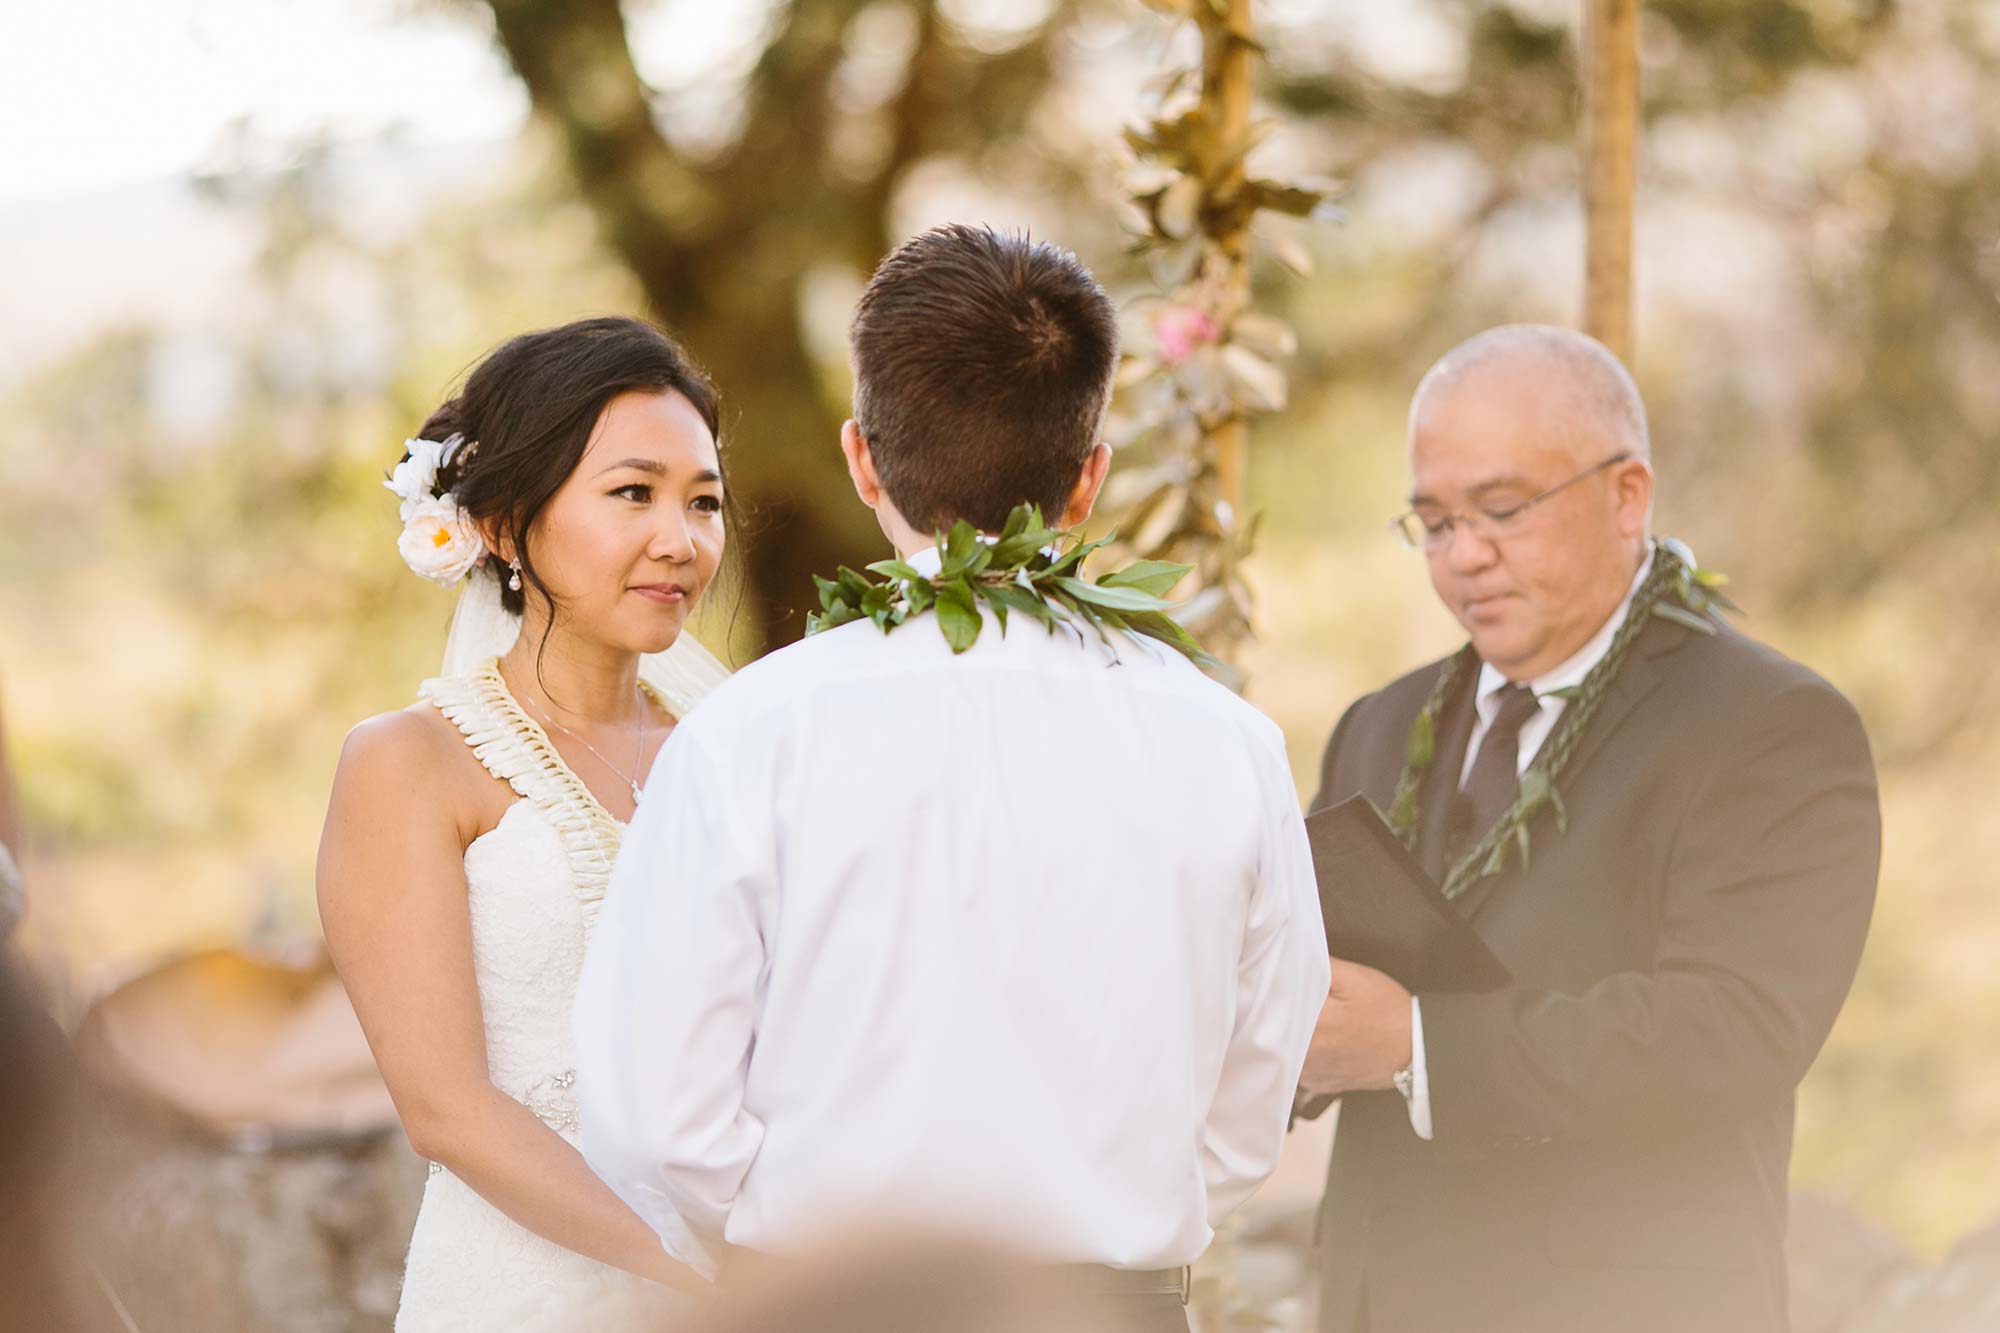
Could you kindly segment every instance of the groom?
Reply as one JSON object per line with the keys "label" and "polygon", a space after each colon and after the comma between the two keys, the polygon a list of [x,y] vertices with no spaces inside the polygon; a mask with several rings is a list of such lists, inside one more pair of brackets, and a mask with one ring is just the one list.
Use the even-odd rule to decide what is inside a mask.
{"label": "groom", "polygon": [[[1308,849],[1279,730],[1176,653],[1015,620],[1005,635],[990,616],[972,649],[955,656],[931,614],[885,632],[861,619],[771,654],[714,692],[664,746],[626,840],[575,1003],[583,1151],[593,1167],[687,1262],[706,1263],[718,1243],[792,1255],[846,1227],[918,1227],[972,1238],[1068,1267],[1139,1327],[1184,1330],[1185,1269],[1274,1166],[1329,970]],[[856,489],[903,560],[929,575],[941,565],[933,534],[962,518],[990,534],[1024,501],[1072,527],[1087,518],[1110,461],[1098,434],[1118,353],[1112,308],[1103,290],[1068,252],[982,229],[947,227],[915,237],[883,262],[860,301],[851,331],[856,410],[840,441]]]}

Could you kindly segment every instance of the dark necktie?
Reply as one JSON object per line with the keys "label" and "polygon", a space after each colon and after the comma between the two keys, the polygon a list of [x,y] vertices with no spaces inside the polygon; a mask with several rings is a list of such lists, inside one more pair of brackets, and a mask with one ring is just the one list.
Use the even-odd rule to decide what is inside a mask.
{"label": "dark necktie", "polygon": [[1455,841],[1461,853],[1482,838],[1519,794],[1518,762],[1520,729],[1540,708],[1536,697],[1530,688],[1513,683],[1496,692],[1500,705],[1492,723],[1483,738],[1462,792],[1462,818]]}

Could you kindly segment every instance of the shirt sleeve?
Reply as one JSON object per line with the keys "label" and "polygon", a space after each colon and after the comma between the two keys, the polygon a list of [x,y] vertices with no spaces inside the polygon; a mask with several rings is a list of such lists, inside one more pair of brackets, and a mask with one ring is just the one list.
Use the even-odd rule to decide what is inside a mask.
{"label": "shirt sleeve", "polygon": [[1272,811],[1254,881],[1238,970],[1235,1020],[1203,1131],[1202,1155],[1211,1228],[1249,1197],[1276,1166],[1290,1121],[1294,1096],[1315,1023],[1328,995],[1330,969],[1306,831],[1287,772],[1264,783]]}
{"label": "shirt sleeve", "polygon": [[663,746],[627,835],[593,933],[573,1010],[581,1150],[594,1171],[658,1233],[670,1254],[712,1276],[711,1243],[722,1238],[733,1201],[763,1139],[763,1125],[745,1105],[747,1075],[764,980],[775,877],[768,831],[745,827],[770,809],[736,748],[713,747],[683,728]]}
{"label": "shirt sleeve", "polygon": [[1413,995],[1411,999],[1411,1040],[1412,1044],[1411,1079],[1411,1091],[1407,1109],[1412,1129],[1419,1139],[1431,1142],[1433,1134],[1427,1061],[1424,1040],[1420,998]]}

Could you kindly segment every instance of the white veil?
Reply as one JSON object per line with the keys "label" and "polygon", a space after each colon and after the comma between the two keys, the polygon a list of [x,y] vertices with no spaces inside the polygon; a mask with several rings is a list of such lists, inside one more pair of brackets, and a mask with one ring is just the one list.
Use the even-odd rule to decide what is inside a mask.
{"label": "white veil", "polygon": [[[487,659],[505,654],[519,637],[522,621],[502,607],[500,582],[489,561],[480,563],[467,578],[457,603],[447,640],[440,674],[447,677],[467,674],[481,667]],[[728,669],[688,632],[683,631],[669,649],[640,658],[640,677],[658,691],[676,717],[684,716],[701,698],[729,675]]]}

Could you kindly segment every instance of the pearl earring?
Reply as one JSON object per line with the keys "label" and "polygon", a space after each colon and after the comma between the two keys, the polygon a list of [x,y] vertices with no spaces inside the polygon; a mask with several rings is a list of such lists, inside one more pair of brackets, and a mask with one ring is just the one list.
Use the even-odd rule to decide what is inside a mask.
{"label": "pearl earring", "polygon": [[519,593],[522,589],[521,568],[518,561],[510,562],[511,576],[508,583],[509,590]]}

